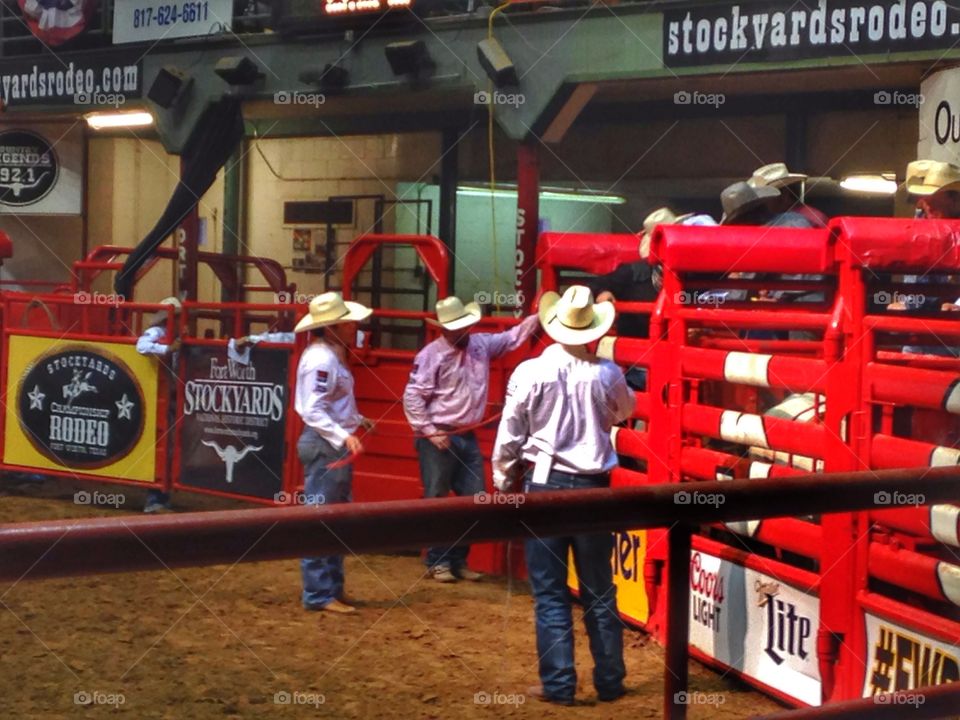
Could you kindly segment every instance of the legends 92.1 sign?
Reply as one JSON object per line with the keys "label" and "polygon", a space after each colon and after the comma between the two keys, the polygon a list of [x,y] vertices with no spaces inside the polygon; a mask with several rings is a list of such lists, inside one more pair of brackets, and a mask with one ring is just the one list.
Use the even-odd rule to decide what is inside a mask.
{"label": "legends 92.1 sign", "polygon": [[40,130],[19,128],[0,128],[0,213],[80,215],[82,207],[82,164],[83,142],[82,130],[70,126],[42,125]]}

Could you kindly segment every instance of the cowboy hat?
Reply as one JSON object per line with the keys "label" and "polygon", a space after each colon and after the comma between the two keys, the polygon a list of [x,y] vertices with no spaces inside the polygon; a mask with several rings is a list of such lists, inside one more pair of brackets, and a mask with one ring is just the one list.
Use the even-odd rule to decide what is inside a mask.
{"label": "cowboy hat", "polygon": [[343,300],[341,293],[330,291],[317,296],[310,301],[307,314],[300,319],[295,328],[295,332],[303,332],[336,324],[364,321],[372,314],[372,310],[359,303]]}
{"label": "cowboy hat", "polygon": [[907,169],[905,186],[908,194],[927,196],[946,189],[956,190],[960,184],[960,167],[951,163],[928,160],[918,160],[908,164]]}
{"label": "cowboy hat", "polygon": [[791,184],[807,180],[808,176],[804,174],[790,172],[785,163],[773,163],[758,168],[747,182],[751,187],[768,187],[781,188]]}
{"label": "cowboy hat", "polygon": [[641,258],[645,259],[649,257],[650,247],[653,232],[658,225],[669,225],[678,223],[679,219],[677,215],[667,207],[661,207],[649,214],[643,221],[643,233],[641,236],[639,251]]}
{"label": "cowboy hat", "polygon": [[746,182],[737,182],[725,188],[721,194],[721,203],[724,211],[721,220],[721,225],[731,224],[733,220],[775,198],[780,197],[780,191],[774,187],[764,186],[753,187]]}
{"label": "cowboy hat", "polygon": [[447,330],[453,331],[467,328],[479,322],[483,316],[479,303],[471,302],[465,305],[454,295],[441,300],[436,303],[437,320],[427,318],[427,322],[433,325],[442,327]]}
{"label": "cowboy hat", "polygon": [[[148,322],[148,326],[151,327],[160,324],[165,324],[169,315],[169,311],[165,309],[161,309],[151,315]],[[171,296],[161,300],[158,304],[166,306],[172,306],[174,316],[179,315],[182,307],[181,301],[177,297]]]}
{"label": "cowboy hat", "polygon": [[540,298],[538,315],[542,326],[548,335],[557,342],[566,345],[583,345],[597,340],[608,332],[614,323],[616,312],[612,302],[595,303],[591,290],[585,286],[573,285],[561,296],[550,290]]}

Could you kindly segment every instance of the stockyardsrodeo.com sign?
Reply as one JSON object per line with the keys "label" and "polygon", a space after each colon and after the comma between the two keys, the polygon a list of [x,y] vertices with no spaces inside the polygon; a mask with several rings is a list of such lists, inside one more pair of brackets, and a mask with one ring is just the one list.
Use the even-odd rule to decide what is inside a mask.
{"label": "stockyardsrodeo.com sign", "polygon": [[863,55],[953,48],[960,40],[960,7],[942,0],[888,0],[884,2],[865,2],[861,0],[827,0],[796,2],[787,0],[779,2],[735,3],[720,2],[665,11],[663,26],[663,61],[666,66],[688,66],[763,61],[793,60],[817,57]]}
{"label": "stockyardsrodeo.com sign", "polygon": [[8,366],[7,397],[16,400],[6,404],[4,458],[5,464],[44,469],[69,470],[76,473],[143,482],[155,482],[157,366],[152,359],[139,355],[133,346],[113,343],[91,343],[11,335],[8,344]]}

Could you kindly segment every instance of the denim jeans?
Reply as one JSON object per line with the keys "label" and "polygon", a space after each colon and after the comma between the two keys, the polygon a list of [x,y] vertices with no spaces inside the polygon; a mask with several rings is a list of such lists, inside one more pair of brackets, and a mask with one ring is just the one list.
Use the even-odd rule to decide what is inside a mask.
{"label": "denim jeans", "polygon": [[[348,455],[347,447],[337,449],[307,426],[298,440],[297,451],[305,472],[304,493],[304,503],[316,505],[351,502],[352,464],[329,470],[328,465]],[[343,555],[301,558],[301,570],[303,587],[302,602],[304,607],[310,609],[320,608],[343,595],[344,576]]]}
{"label": "denim jeans", "polygon": [[[571,548],[578,577],[585,624],[594,661],[593,681],[600,699],[613,699],[622,694],[625,671],[623,652],[622,623],[618,615],[615,588],[613,584],[611,562],[613,539],[610,533],[529,539],[525,544],[528,572],[535,603],[536,634],[540,676],[546,697],[558,701],[573,700],[576,687],[572,609],[572,597],[568,588],[568,552]],[[604,487],[609,484],[608,476],[594,477],[552,471],[545,485],[535,485],[527,478],[524,491],[531,493],[570,489]]]}
{"label": "denim jeans", "polygon": [[[440,450],[427,438],[419,438],[415,441],[419,462],[425,498],[447,497],[451,492],[458,496],[476,495],[484,491],[483,460],[475,434],[471,432],[460,435],[449,435],[450,447],[446,450]],[[457,569],[465,566],[469,550],[469,544],[455,547],[434,547],[427,550],[426,563],[429,568],[442,567]]]}

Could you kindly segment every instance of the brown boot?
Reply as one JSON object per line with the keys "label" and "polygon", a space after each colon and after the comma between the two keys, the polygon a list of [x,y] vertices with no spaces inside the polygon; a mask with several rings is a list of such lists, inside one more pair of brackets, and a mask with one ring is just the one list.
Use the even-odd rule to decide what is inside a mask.
{"label": "brown boot", "polygon": [[322,611],[333,612],[333,613],[344,614],[352,613],[356,612],[356,608],[338,600],[333,600],[320,608]]}

